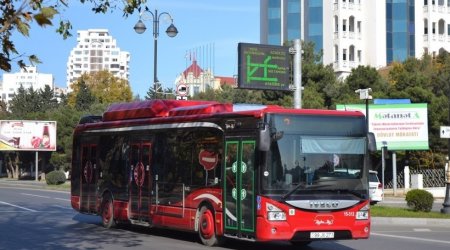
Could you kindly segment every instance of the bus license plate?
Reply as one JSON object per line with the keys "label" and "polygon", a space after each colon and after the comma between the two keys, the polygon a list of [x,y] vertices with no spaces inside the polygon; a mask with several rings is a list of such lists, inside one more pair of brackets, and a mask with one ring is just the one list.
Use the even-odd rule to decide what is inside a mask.
{"label": "bus license plate", "polygon": [[334,238],[334,232],[311,232],[310,234],[310,238],[313,239],[330,239]]}

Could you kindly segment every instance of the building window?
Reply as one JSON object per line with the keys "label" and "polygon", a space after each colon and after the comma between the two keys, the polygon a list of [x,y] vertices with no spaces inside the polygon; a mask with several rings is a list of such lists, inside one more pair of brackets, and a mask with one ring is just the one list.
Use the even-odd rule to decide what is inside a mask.
{"label": "building window", "polygon": [[354,26],[355,24],[355,18],[352,16],[350,16],[349,21],[349,32],[354,32],[355,30]]}
{"label": "building window", "polygon": [[346,61],[347,59],[347,49],[343,49],[343,60]]}
{"label": "building window", "polygon": [[355,54],[355,48],[352,44],[349,49],[349,61],[354,62],[355,60],[355,59],[354,56],[355,58],[354,52]]}
{"label": "building window", "polygon": [[336,48],[334,48],[335,50],[335,60],[333,61],[338,62],[339,58],[339,49],[338,45],[333,46]]}
{"label": "building window", "polygon": [[426,19],[424,19],[424,34],[427,35],[428,33],[428,20]]}

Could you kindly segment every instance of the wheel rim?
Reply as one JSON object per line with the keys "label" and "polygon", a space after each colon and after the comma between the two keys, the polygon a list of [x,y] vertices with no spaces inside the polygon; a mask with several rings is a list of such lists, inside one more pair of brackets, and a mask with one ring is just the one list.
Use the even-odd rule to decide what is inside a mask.
{"label": "wheel rim", "polygon": [[110,201],[106,201],[105,204],[103,211],[103,220],[104,224],[108,224],[110,222],[112,215],[112,205]]}
{"label": "wheel rim", "polygon": [[202,213],[200,221],[200,230],[201,234],[204,239],[210,239],[214,234],[214,227],[213,216],[210,210],[207,210]]}

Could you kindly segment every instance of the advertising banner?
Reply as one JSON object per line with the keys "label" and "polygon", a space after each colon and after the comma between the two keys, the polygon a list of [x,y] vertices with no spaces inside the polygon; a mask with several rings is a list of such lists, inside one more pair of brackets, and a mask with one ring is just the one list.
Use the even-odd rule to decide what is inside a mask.
{"label": "advertising banner", "polygon": [[[368,117],[369,121],[369,131],[374,133],[376,140],[378,151],[384,145],[388,146],[388,150],[429,150],[428,131],[427,104],[425,103],[420,103],[418,104],[396,104],[374,105],[369,105],[369,113]],[[366,108],[365,104],[350,104],[346,105],[337,105],[336,110],[357,110],[365,114],[366,112]]]}
{"label": "advertising banner", "polygon": [[0,120],[0,150],[5,151],[56,151],[56,121],[37,121],[15,120]]}

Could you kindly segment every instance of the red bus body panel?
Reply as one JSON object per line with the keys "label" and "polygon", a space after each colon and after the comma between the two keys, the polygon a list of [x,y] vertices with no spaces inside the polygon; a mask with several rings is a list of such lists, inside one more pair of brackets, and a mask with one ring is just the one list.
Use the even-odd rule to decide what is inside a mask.
{"label": "red bus body panel", "polygon": [[[267,113],[317,115],[332,116],[347,116],[364,117],[363,113],[356,111],[316,110],[300,109],[287,109],[274,105],[268,105],[258,109],[252,109],[234,112],[232,104],[224,104],[212,101],[187,101],[165,100],[151,100],[129,103],[120,103],[111,105],[103,114],[101,122],[81,123],[75,128],[74,137],[83,131],[160,124],[173,124],[185,122],[193,122],[210,117],[225,119],[238,116],[261,118]],[[351,239],[368,239],[370,232],[370,220],[356,220],[356,214],[359,210],[368,205],[368,200],[359,203],[350,208],[337,211],[308,211],[296,208],[284,203],[278,202],[261,195],[261,205],[256,211],[255,241],[294,240],[299,233],[316,232],[340,231],[351,232]],[[218,186],[203,187],[192,191],[185,196],[184,203],[180,202],[167,205],[150,204],[148,215],[151,226],[172,228],[189,231],[196,231],[199,207],[208,206],[214,211],[216,234],[220,236],[225,234],[223,216],[224,210],[222,188]],[[130,221],[130,201],[114,199],[113,204],[114,212],[114,218],[121,222]],[[269,221],[266,214],[266,205],[267,201],[284,211],[287,217],[286,221]],[[81,201],[79,196],[71,194],[71,205],[75,210],[80,211]],[[97,213],[101,214],[101,195],[96,200]]]}

